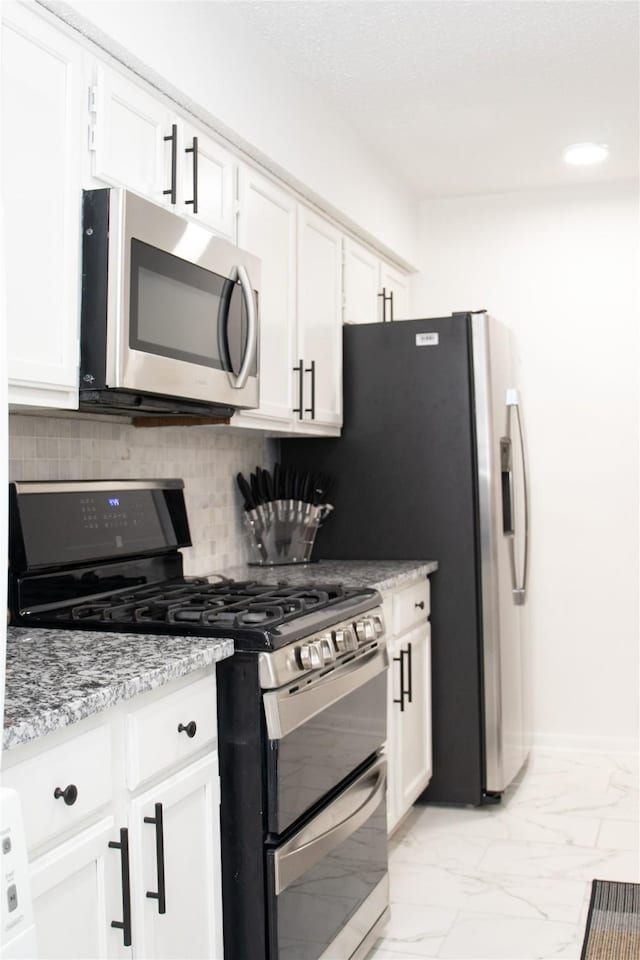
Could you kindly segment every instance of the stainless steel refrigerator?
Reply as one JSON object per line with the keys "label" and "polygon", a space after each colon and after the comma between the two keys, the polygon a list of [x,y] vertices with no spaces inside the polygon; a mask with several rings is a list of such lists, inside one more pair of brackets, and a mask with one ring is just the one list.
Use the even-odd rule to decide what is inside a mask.
{"label": "stainless steel refrigerator", "polygon": [[527,757],[526,681],[521,632],[521,612],[527,598],[528,517],[526,472],[520,400],[512,378],[510,339],[508,329],[482,311],[446,317],[344,327],[344,426],[341,438],[282,441],[282,463],[331,475],[334,481],[332,500],[336,509],[317,536],[313,558],[354,559],[435,559],[440,565],[432,580],[432,624],[433,778],[423,798],[435,802],[477,805],[495,801],[515,776]]}

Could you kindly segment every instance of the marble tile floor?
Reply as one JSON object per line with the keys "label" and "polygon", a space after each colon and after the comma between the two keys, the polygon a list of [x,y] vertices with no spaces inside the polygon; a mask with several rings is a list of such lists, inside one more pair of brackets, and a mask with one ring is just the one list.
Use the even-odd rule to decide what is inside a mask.
{"label": "marble tile floor", "polygon": [[391,919],[367,960],[400,960],[437,957],[467,960],[579,960],[592,878],[640,882],[639,830],[640,812],[638,761],[637,757],[537,752],[505,794],[500,805],[477,809],[416,805],[390,841]]}

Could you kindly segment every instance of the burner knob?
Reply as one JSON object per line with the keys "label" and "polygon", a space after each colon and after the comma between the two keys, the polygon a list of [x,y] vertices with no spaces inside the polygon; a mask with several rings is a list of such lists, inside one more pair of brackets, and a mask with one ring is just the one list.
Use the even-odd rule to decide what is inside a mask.
{"label": "burner knob", "polygon": [[306,669],[316,669],[322,667],[322,657],[319,643],[313,642],[309,642],[302,645],[299,649],[299,657],[300,665]]}
{"label": "burner knob", "polygon": [[335,646],[338,653],[343,653],[355,648],[357,644],[350,630],[347,628],[345,629],[339,629],[335,631]]}
{"label": "burner knob", "polygon": [[331,635],[320,638],[320,647],[322,658],[324,663],[332,663],[335,659],[335,654],[331,640]]}
{"label": "burner knob", "polygon": [[360,642],[363,642],[376,639],[376,635],[373,623],[371,619],[368,618],[365,620],[358,621],[355,625],[356,634]]}
{"label": "burner knob", "polygon": [[375,615],[373,618],[373,624],[376,637],[381,637],[384,633],[384,624],[383,619],[381,615]]}

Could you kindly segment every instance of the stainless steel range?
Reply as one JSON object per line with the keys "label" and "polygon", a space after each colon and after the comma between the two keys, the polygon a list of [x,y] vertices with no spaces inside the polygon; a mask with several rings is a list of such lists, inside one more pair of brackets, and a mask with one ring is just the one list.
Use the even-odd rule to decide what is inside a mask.
{"label": "stainless steel range", "polygon": [[381,751],[386,737],[386,671],[388,663],[380,598],[376,591],[330,583],[306,587],[232,581],[223,576],[184,578],[181,548],[191,544],[181,480],[12,484],[10,490],[10,609],[13,623],[60,628],[233,637],[237,653],[218,667],[218,705],[225,960],[337,960],[365,956],[387,914],[386,765]]}

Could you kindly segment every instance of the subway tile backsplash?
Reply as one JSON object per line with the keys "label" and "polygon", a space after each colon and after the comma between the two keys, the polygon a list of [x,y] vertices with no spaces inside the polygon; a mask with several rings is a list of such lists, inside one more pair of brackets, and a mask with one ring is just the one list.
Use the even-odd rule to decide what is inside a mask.
{"label": "subway tile backsplash", "polygon": [[184,551],[186,574],[218,572],[249,559],[241,524],[242,502],[234,479],[240,470],[246,475],[258,465],[271,466],[275,455],[275,442],[261,437],[210,426],[137,428],[127,422],[13,414],[9,418],[9,480],[127,479],[176,477],[185,480],[185,497],[194,547]]}

